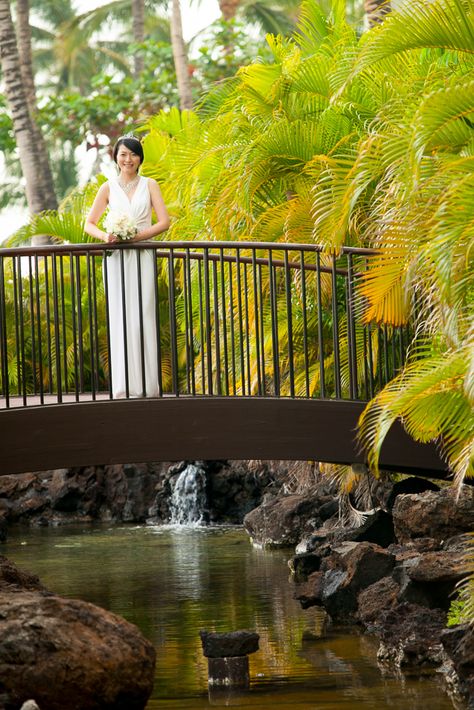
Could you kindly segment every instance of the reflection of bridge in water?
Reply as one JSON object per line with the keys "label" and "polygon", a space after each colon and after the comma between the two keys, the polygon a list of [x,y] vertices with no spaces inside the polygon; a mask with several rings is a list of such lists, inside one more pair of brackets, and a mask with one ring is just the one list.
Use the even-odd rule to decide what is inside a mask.
{"label": "reflection of bridge in water", "polygon": [[[364,404],[402,367],[409,340],[407,329],[365,324],[360,318],[358,284],[373,251],[345,248],[339,257],[323,254],[317,246],[307,245],[211,242],[152,242],[108,247],[119,251],[149,249],[155,250],[155,290],[159,397],[147,398],[144,374],[142,398],[126,398],[113,400],[109,363],[110,335],[107,268],[102,275],[104,245],[96,244],[0,249],[0,474],[82,465],[161,460],[238,458],[307,459],[340,463],[364,462],[355,442],[355,428]],[[381,466],[398,471],[445,472],[445,468],[433,446],[415,444],[398,425],[392,427],[382,450]],[[144,372],[143,338],[144,324],[137,287],[142,367]],[[137,277],[140,284],[140,263],[137,257]]]}

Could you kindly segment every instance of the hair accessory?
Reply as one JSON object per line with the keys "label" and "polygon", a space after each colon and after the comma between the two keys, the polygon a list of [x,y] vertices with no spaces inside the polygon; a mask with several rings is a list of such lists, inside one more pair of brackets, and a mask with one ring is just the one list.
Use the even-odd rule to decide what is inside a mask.
{"label": "hair accessory", "polygon": [[140,142],[139,138],[132,133],[134,132],[129,132],[125,134],[124,134],[120,137],[121,139],[125,138],[137,140],[139,142]]}

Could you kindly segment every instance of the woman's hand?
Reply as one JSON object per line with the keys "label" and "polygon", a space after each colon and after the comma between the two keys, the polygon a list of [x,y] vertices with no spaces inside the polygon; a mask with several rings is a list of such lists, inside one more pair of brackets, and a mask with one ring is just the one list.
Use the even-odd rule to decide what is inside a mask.
{"label": "woman's hand", "polygon": [[105,241],[108,243],[117,243],[119,240],[119,238],[115,235],[112,233],[107,233],[104,240]]}

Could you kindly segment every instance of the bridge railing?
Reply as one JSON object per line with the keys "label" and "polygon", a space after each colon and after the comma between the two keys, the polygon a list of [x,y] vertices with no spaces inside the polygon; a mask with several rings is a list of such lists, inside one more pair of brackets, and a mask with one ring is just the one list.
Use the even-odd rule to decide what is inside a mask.
{"label": "bridge railing", "polygon": [[[159,396],[240,396],[326,398],[367,400],[396,373],[403,364],[408,340],[407,329],[363,323],[357,284],[373,251],[346,247],[338,257],[324,253],[318,246],[274,243],[190,242],[148,242],[116,245],[86,244],[0,249],[0,406],[7,407],[113,398],[110,347],[111,318],[109,256],[117,251],[122,270],[126,251],[135,253],[136,297],[123,299],[124,351],[132,347],[144,348],[144,332],[149,326],[143,316],[141,250],[150,250],[153,266],[154,313]],[[132,308],[139,314],[140,336],[138,345],[127,342],[126,322]],[[147,396],[145,373],[142,396]]]}

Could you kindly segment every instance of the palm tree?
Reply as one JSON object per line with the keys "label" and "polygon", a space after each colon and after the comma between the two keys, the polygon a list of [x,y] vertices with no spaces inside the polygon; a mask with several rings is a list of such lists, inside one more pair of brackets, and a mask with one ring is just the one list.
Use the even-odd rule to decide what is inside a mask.
{"label": "palm tree", "polygon": [[294,27],[300,4],[297,0],[266,0],[262,1],[254,0],[219,0],[219,7],[224,21],[228,22],[237,18],[248,24],[260,27],[264,33],[276,33],[288,34]]}
{"label": "palm tree", "polygon": [[47,197],[47,204],[49,209],[57,208],[57,203],[46,143],[42,133],[36,121],[37,103],[33,69],[31,45],[31,36],[29,0],[17,0],[16,6],[17,34],[18,47],[22,77],[30,114],[33,120],[32,124],[38,148],[39,158],[42,165],[41,173],[38,177],[44,184],[44,191]]}
{"label": "palm tree", "polygon": [[37,131],[34,126],[34,119],[30,113],[21,70],[20,60],[13,22],[10,10],[10,4],[8,0],[0,0],[0,57],[5,86],[5,91],[8,103],[10,107],[22,170],[26,183],[26,193],[28,205],[31,213],[37,213],[46,209],[53,209],[57,206],[55,200],[51,202],[51,195],[50,186],[45,184],[42,171],[43,165],[39,155],[40,147],[37,141]]}
{"label": "palm tree", "polygon": [[[113,2],[88,12],[77,14],[74,9],[70,0],[59,0],[55,2],[42,2],[34,5],[37,13],[47,24],[33,29],[35,42],[34,57],[35,66],[39,69],[45,69],[52,84],[51,88],[59,92],[65,89],[74,89],[85,95],[91,90],[91,80],[98,72],[99,67],[105,68],[111,66],[125,73],[130,71],[127,56],[128,42],[121,39],[114,41],[94,38],[104,23],[110,19],[113,11],[123,12],[123,2]],[[128,17],[130,17],[130,2],[128,2]]]}
{"label": "palm tree", "polygon": [[[144,41],[145,31],[145,0],[131,0],[132,10],[132,25],[134,42],[138,44],[142,43]],[[134,75],[136,79],[139,76],[143,70],[144,66],[143,59],[138,53],[135,53],[134,58]]]}
{"label": "palm tree", "polygon": [[391,4],[390,0],[364,0],[364,8],[369,28],[382,22],[386,14],[391,11]]}
{"label": "palm tree", "polygon": [[180,0],[172,0],[171,29],[171,40],[176,74],[178,87],[178,92],[180,99],[180,107],[182,110],[191,109],[193,105],[190,77],[188,66],[187,52],[184,40],[180,4]]}

